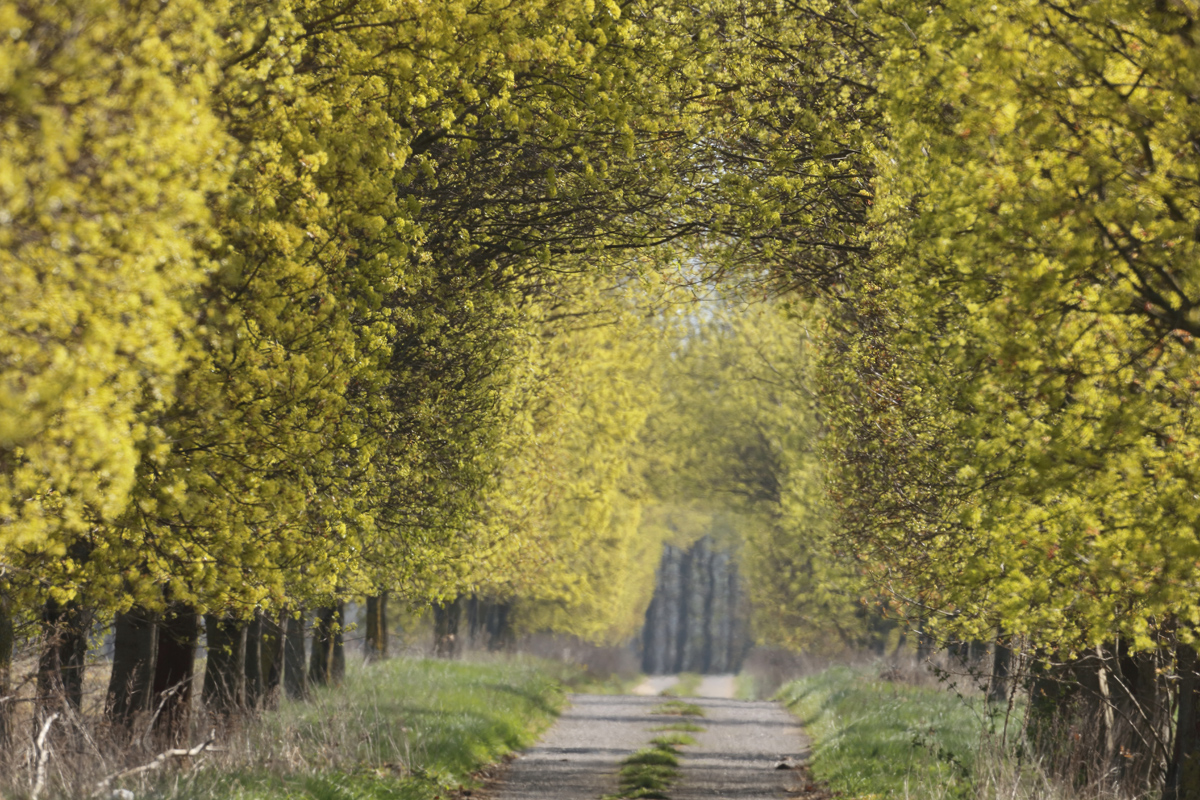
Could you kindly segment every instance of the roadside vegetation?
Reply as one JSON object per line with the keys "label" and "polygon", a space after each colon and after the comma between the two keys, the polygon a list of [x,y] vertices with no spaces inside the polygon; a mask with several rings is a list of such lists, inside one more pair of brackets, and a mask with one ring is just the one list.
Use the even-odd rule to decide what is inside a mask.
{"label": "roadside vegetation", "polygon": [[973,768],[987,722],[987,708],[982,698],[967,699],[942,688],[912,686],[880,679],[878,669],[835,667],[785,685],[776,696],[800,719],[813,742],[811,766],[813,777],[828,782],[830,789],[848,797],[943,798],[971,796]]}
{"label": "roadside vegetation", "polygon": [[[371,665],[350,663],[343,686],[316,690],[306,702],[283,701],[278,709],[227,729],[195,759],[171,758],[163,767],[104,782],[104,795],[124,789],[146,798],[335,798],[433,800],[476,788],[480,770],[518,749],[531,745],[553,719],[564,701],[561,687],[548,664],[516,660],[474,663],[408,659],[397,659]],[[129,768],[129,750],[109,752],[108,742],[100,741],[98,751],[59,749],[49,759],[44,797],[86,797],[96,792],[102,781]],[[29,796],[29,770],[17,769],[0,777],[0,796]],[[139,760],[150,764],[155,754],[148,750]]]}

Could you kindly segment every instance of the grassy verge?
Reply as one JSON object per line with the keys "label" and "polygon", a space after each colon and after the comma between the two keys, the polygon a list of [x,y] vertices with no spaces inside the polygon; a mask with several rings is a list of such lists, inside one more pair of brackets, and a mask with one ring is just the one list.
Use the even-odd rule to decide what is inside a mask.
{"label": "grassy verge", "polygon": [[472,774],[510,752],[533,743],[559,709],[563,697],[558,682],[537,665],[517,663],[476,664],[438,661],[398,660],[351,669],[342,688],[319,691],[306,703],[289,702],[223,742],[223,750],[206,767],[151,787],[129,786],[152,796],[186,798],[272,798],[435,800],[472,787]]}
{"label": "grassy verge", "polygon": [[982,702],[965,701],[949,692],[882,681],[872,671],[834,668],[783,686],[778,696],[801,720],[813,742],[812,772],[816,778],[829,782],[830,788],[855,798],[956,798],[969,796],[975,756],[981,742],[986,713]]}

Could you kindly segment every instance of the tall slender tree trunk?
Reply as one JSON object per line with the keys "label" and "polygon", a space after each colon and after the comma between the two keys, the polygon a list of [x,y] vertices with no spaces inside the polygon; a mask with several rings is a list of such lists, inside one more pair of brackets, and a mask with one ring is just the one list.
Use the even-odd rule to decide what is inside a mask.
{"label": "tall slender tree trunk", "polygon": [[115,629],[112,670],[106,697],[106,713],[114,727],[127,730],[131,728],[137,715],[151,711],[155,665],[157,657],[158,624],[154,613],[138,606],[129,611],[118,615],[115,622]]}
{"label": "tall slender tree trunk", "polygon": [[277,618],[264,614],[261,625],[261,640],[260,649],[263,680],[263,708],[272,708],[277,703],[285,668],[284,650],[289,619],[285,613]]}
{"label": "tall slender tree trunk", "polygon": [[1164,800],[1200,800],[1200,673],[1200,660],[1193,645],[1178,644],[1176,654],[1176,671],[1180,677],[1178,701],[1178,713],[1173,755],[1167,773]]}
{"label": "tall slender tree trunk", "polygon": [[314,619],[312,643],[308,676],[311,684],[318,686],[339,683],[344,676],[345,667],[344,652],[344,643],[341,627],[341,613],[344,605],[340,603],[334,606],[324,607],[316,610]]}
{"label": "tall slender tree trunk", "polygon": [[12,712],[14,705],[9,698],[12,690],[11,669],[15,638],[15,630],[12,618],[12,604],[10,596],[4,589],[0,587],[0,748],[7,748],[12,742]]}
{"label": "tall slender tree trunk", "polygon": [[374,597],[368,597],[366,603],[366,616],[365,653],[368,661],[383,660],[388,657],[388,640],[387,609],[388,593],[385,591]]}
{"label": "tall slender tree trunk", "polygon": [[301,608],[295,616],[289,615],[286,619],[286,628],[284,632],[283,673],[284,689],[289,698],[301,699],[307,696],[307,674],[305,650],[304,613]]}
{"label": "tall slender tree trunk", "polygon": [[513,645],[515,637],[511,621],[511,604],[506,602],[495,602],[490,605],[488,617],[488,650],[495,652],[508,649]]}
{"label": "tall slender tree trunk", "polygon": [[434,655],[439,658],[455,658],[458,651],[458,638],[463,599],[460,597],[449,603],[434,604]]}
{"label": "tall slender tree trunk", "polygon": [[1118,746],[1134,756],[1123,759],[1126,772],[1126,785],[1136,791],[1142,791],[1143,787],[1157,790],[1162,784],[1171,759],[1171,706],[1170,689],[1164,676],[1170,672],[1169,658],[1164,658],[1164,650],[1155,649],[1137,652],[1128,658],[1133,672],[1126,675],[1122,689],[1133,693],[1129,699],[1132,706],[1124,726],[1128,729]]}
{"label": "tall slender tree trunk", "polygon": [[262,654],[264,615],[262,611],[257,611],[251,621],[247,624],[244,662],[245,684],[245,708],[256,709],[261,706],[265,692],[265,680]]}
{"label": "tall slender tree trunk", "polygon": [[1011,647],[999,636],[994,644],[992,668],[988,692],[988,701],[994,703],[1003,703],[1007,701],[1009,690],[1009,678],[1011,670],[1012,654]]}
{"label": "tall slender tree trunk", "polygon": [[199,620],[194,607],[183,603],[171,603],[164,614],[159,626],[157,659],[155,664],[153,705],[156,716],[155,730],[171,743],[180,743],[185,739],[190,715],[196,652],[199,635]]}
{"label": "tall slender tree trunk", "polygon": [[46,717],[55,712],[78,712],[82,705],[82,693],[90,616],[75,599],[63,605],[50,598],[44,605],[42,619],[43,643],[38,665],[35,723],[38,728]]}
{"label": "tall slender tree trunk", "polygon": [[210,711],[223,716],[228,716],[246,708],[246,646],[247,624],[240,620],[212,615],[205,615],[205,625],[208,654],[203,689],[203,701]]}

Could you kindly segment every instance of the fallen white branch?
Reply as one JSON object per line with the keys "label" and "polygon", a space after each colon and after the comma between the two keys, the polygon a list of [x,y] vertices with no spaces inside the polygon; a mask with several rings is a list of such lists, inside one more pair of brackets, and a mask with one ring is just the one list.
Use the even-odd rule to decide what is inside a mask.
{"label": "fallen white branch", "polygon": [[46,719],[35,742],[34,761],[36,765],[34,784],[30,796],[32,800],[37,800],[45,785],[45,778],[46,766],[49,754],[46,745],[46,740],[52,724],[58,719],[59,713],[55,712]]}
{"label": "fallen white branch", "polygon": [[95,794],[103,793],[114,781],[124,778],[158,769],[173,759],[194,757],[209,749],[215,740],[215,730],[207,740],[189,749],[169,749],[157,755],[153,760],[146,764],[121,771],[105,778],[96,784]]}

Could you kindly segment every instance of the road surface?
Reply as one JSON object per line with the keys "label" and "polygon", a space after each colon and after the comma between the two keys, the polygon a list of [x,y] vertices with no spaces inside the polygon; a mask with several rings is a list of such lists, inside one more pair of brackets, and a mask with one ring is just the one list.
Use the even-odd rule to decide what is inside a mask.
{"label": "road surface", "polygon": [[[658,735],[651,728],[681,720],[677,717],[651,714],[664,698],[643,696],[571,695],[571,704],[539,744],[521,754],[487,795],[498,800],[595,800],[618,791],[617,774],[622,760]],[[724,798],[748,799],[796,797],[805,781],[802,771],[776,768],[780,763],[797,764],[806,760],[808,744],[795,720],[778,703],[741,701],[719,697],[687,698],[705,709],[704,718],[690,719],[706,729],[693,734],[698,744],[682,748],[681,778],[666,791],[671,800],[708,800]],[[710,682],[708,692],[733,692],[731,680]]]}

